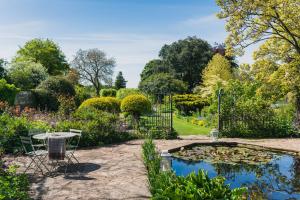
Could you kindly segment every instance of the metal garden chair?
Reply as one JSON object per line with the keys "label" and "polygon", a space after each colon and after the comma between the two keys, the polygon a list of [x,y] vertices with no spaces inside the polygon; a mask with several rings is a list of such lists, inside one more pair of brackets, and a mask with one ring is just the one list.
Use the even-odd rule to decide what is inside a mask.
{"label": "metal garden chair", "polygon": [[[67,149],[66,153],[66,157],[68,161],[67,160],[67,165],[68,166],[71,162],[73,164],[75,163],[71,160],[75,160],[79,165],[79,162],[77,158],[76,158],[74,154],[78,147],[82,134],[82,130],[73,129],[69,129],[70,133],[72,133],[76,134],[77,137],[75,137],[71,139],[67,142],[66,149]],[[66,166],[66,168],[65,172],[67,171],[67,167]]]}
{"label": "metal garden chair", "polygon": [[[41,150],[41,149],[45,150],[47,149],[46,140],[32,140],[33,144],[33,146],[34,146],[36,150]],[[28,135],[29,136],[31,137],[31,140],[33,136],[39,134],[43,133],[43,131],[39,129],[30,129]]]}
{"label": "metal garden chair", "polygon": [[24,172],[25,173],[33,164],[35,165],[34,172],[34,173],[39,169],[43,175],[43,171],[42,166],[44,166],[49,173],[49,170],[45,164],[44,163],[45,159],[47,158],[48,152],[45,150],[36,150],[32,142],[31,137],[27,136],[29,137],[20,136],[21,141],[23,149],[25,152],[25,153],[31,160],[30,164],[27,167]]}

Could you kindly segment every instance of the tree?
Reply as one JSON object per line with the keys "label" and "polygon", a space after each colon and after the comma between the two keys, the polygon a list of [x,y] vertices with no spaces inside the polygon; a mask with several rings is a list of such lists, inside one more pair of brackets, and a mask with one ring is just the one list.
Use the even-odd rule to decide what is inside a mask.
{"label": "tree", "polygon": [[202,85],[195,90],[199,92],[200,92],[203,97],[207,97],[211,96],[216,89],[216,87],[221,87],[225,85],[227,81],[233,78],[233,76],[230,63],[226,58],[219,54],[215,54],[212,59],[208,64],[206,68],[203,71],[202,77],[203,81]]}
{"label": "tree", "polygon": [[145,93],[157,96],[160,94],[169,93],[182,93],[186,91],[187,89],[187,84],[182,81],[175,78],[175,77],[168,73],[156,73],[149,77],[143,81],[140,82],[139,87],[140,90],[145,92]]}
{"label": "tree", "polygon": [[300,13],[299,11],[300,7],[299,0],[268,0],[262,1],[258,0],[248,1],[217,0],[217,4],[221,7],[222,11],[217,15],[221,18],[227,20],[226,28],[230,33],[226,41],[226,45],[228,48],[228,54],[241,53],[243,48],[261,41],[265,41],[254,55],[255,63],[252,72],[256,79],[264,83],[258,92],[260,92],[266,96],[270,97],[275,101],[289,92],[293,92],[296,98],[295,101],[298,113],[298,120],[300,117],[300,76],[299,72],[300,60],[300,21],[299,23]]}
{"label": "tree", "polygon": [[215,43],[215,44],[212,49],[214,55],[217,54],[219,54],[223,56],[229,61],[232,68],[238,68],[238,63],[237,65],[236,57],[232,55],[230,56],[231,55],[226,55],[226,47],[224,43],[218,44],[220,43]]}
{"label": "tree", "polygon": [[36,63],[28,61],[24,62],[13,62],[8,72],[8,76],[11,82],[18,87],[24,90],[33,89],[37,86],[48,77],[48,74],[46,68],[41,65],[40,63]]}
{"label": "tree", "polygon": [[124,78],[122,72],[120,71],[117,76],[116,79],[115,83],[115,87],[117,90],[122,88],[126,88],[126,82],[127,82]]}
{"label": "tree", "polygon": [[160,51],[159,55],[165,64],[175,70],[176,78],[183,81],[188,84],[188,90],[190,91],[197,85],[202,81],[201,73],[211,58],[212,56],[212,48],[207,42],[196,37],[189,37],[185,39],[175,42],[170,45],[164,45]]}
{"label": "tree", "polygon": [[25,45],[18,50],[16,56],[13,60],[13,62],[20,62],[29,61],[39,63],[43,65],[47,70],[47,72],[51,75],[59,75],[66,71],[69,67],[69,66],[65,58],[65,56],[58,45],[51,40],[49,39],[44,40],[42,39],[34,39],[25,43]]}
{"label": "tree", "polygon": [[7,63],[4,59],[0,59],[0,79],[5,78],[7,74],[7,69],[6,71],[5,67],[7,64]]}
{"label": "tree", "polygon": [[147,63],[146,64],[140,76],[141,76],[141,82],[145,80],[154,74],[159,73],[170,73],[174,75],[175,75],[175,71],[165,64],[162,60],[158,59],[153,59],[155,60],[151,60]]}
{"label": "tree", "polygon": [[92,84],[96,91],[96,93],[99,97],[100,90],[103,83],[110,84],[112,78],[111,78],[113,74],[113,70],[115,66],[115,60],[112,58],[107,58],[105,53],[98,49],[81,50],[81,48],[76,54],[75,58],[72,62],[73,67],[79,72],[81,80],[84,82]]}
{"label": "tree", "polygon": [[299,0],[264,0],[266,1],[256,0],[249,1],[241,0],[216,0],[222,11],[218,15],[218,17],[227,21],[226,28],[229,33],[230,33],[226,41],[227,50],[229,54],[234,54],[234,47],[244,48],[254,43],[270,39],[283,41],[292,47],[292,50],[300,54],[300,25],[299,21],[300,15],[299,11],[300,7]]}

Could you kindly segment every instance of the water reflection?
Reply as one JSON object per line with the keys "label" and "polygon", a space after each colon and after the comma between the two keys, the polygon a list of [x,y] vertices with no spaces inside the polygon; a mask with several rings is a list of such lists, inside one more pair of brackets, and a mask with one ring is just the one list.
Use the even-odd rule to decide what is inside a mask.
{"label": "water reflection", "polygon": [[226,183],[230,184],[230,188],[234,188],[244,186],[248,187],[249,193],[251,199],[300,199],[300,161],[299,157],[287,154],[273,153],[272,159],[269,162],[252,164],[247,163],[233,164],[222,163],[222,161],[218,162],[211,162],[202,160],[200,161],[188,161],[178,158],[173,158],[172,167],[176,174],[179,175],[185,176],[193,171],[198,172],[199,169],[203,169],[207,171],[210,178],[220,175],[226,177]]}

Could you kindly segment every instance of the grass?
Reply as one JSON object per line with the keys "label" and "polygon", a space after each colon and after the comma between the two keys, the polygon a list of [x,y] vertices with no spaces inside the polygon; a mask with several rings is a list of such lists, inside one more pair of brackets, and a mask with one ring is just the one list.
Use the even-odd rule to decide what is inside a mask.
{"label": "grass", "polygon": [[174,128],[178,133],[180,135],[206,135],[210,133],[211,128],[204,127],[192,124],[183,119],[180,119],[175,116],[174,116],[173,120],[174,124],[173,123]]}

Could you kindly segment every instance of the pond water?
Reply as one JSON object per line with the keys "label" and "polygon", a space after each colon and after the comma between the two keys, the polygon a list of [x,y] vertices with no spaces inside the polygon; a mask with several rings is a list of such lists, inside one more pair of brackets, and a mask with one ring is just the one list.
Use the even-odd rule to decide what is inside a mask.
{"label": "pond water", "polygon": [[230,184],[230,188],[234,188],[244,186],[248,187],[249,193],[249,198],[254,199],[272,199],[276,200],[289,199],[300,199],[300,157],[288,153],[276,152],[264,149],[254,146],[250,148],[245,146],[217,146],[200,145],[189,148],[173,153],[172,164],[172,169],[175,171],[176,175],[185,176],[194,171],[196,173],[201,169],[207,171],[209,177],[212,178],[220,175],[226,178],[226,184]]}

